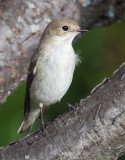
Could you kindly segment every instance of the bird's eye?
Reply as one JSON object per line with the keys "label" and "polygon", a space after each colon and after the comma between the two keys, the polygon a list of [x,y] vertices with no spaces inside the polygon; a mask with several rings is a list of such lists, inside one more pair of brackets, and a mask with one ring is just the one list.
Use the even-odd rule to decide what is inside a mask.
{"label": "bird's eye", "polygon": [[65,31],[69,30],[68,29],[68,26],[64,26],[61,28]]}

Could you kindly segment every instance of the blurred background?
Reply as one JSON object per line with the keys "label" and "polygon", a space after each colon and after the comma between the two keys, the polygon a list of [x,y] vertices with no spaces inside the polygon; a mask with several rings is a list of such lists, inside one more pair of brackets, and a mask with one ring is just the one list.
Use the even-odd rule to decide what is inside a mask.
{"label": "blurred background", "polygon": [[[72,84],[70,88],[66,94],[62,99],[72,104],[80,101],[78,100],[85,98],[95,86],[99,83],[106,77],[111,77],[114,70],[118,68],[121,63],[125,61],[125,22],[123,23],[118,23],[108,27],[103,27],[94,29],[84,34],[84,36],[73,45],[75,50],[79,55],[81,59],[81,62],[76,68]],[[4,146],[25,136],[27,134],[17,135],[17,131],[21,123],[23,116],[23,106],[25,93],[25,89],[26,83],[16,89],[13,95],[9,96],[5,104],[0,105],[0,146]],[[66,105],[62,103],[58,103],[51,106],[43,119],[46,123],[52,121],[59,115],[64,113],[67,109]],[[31,133],[40,128],[41,126],[40,120],[37,120],[34,125]],[[125,156],[118,159],[120,160],[125,160]]]}

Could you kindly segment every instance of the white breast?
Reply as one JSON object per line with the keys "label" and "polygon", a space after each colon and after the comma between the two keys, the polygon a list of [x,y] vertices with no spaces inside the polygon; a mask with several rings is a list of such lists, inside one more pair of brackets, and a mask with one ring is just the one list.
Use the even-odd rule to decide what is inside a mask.
{"label": "white breast", "polygon": [[43,48],[42,52],[44,53],[42,53],[38,63],[37,66],[36,74],[33,80],[33,82],[30,89],[30,97],[36,100],[40,103],[42,103],[45,105],[49,105],[58,101],[62,98],[67,91],[71,83],[75,66],[75,61],[76,57],[73,49],[71,45],[68,45],[63,43],[63,46],[62,44],[58,44],[59,46],[56,44],[51,47],[49,45],[46,49],[45,51]]}

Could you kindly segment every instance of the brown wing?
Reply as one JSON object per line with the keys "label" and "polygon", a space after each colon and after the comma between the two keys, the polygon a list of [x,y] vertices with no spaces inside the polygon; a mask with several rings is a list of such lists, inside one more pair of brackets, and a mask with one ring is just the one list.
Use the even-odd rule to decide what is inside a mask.
{"label": "brown wing", "polygon": [[41,43],[41,39],[38,47],[31,58],[30,65],[29,66],[27,79],[26,88],[25,98],[24,107],[24,116],[27,117],[26,115],[30,112],[30,91],[29,93],[31,85],[34,77],[35,76],[33,72],[37,62],[38,56],[39,58],[39,52]]}

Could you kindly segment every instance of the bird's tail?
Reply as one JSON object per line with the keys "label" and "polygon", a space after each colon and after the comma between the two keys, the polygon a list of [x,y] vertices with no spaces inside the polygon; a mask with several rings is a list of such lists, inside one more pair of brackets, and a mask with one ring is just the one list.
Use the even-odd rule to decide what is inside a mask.
{"label": "bird's tail", "polygon": [[29,121],[30,120],[23,120],[19,129],[18,130],[18,134],[25,133],[25,132],[29,132],[32,127],[33,124],[36,118],[33,118],[33,119]]}
{"label": "bird's tail", "polygon": [[25,132],[29,132],[32,127],[32,126],[40,111],[40,110],[35,111],[37,112],[31,112],[28,116],[28,118],[25,118],[25,115],[23,120],[21,124],[21,125],[18,130],[18,134],[25,133]]}

